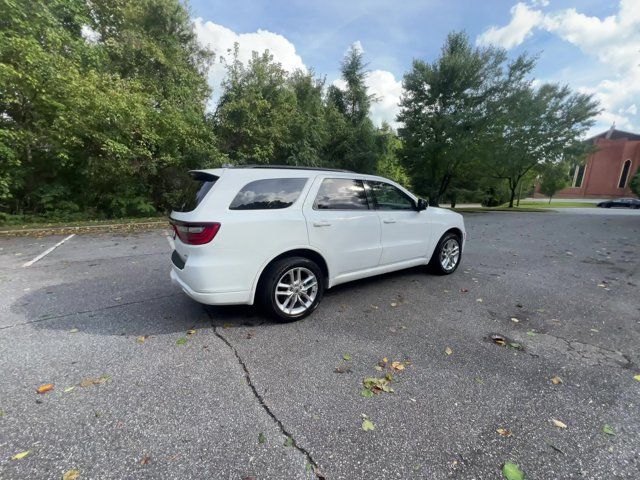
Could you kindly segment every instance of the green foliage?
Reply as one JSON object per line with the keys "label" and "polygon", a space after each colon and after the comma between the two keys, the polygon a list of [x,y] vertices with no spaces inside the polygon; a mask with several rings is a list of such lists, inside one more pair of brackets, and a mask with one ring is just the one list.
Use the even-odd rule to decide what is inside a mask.
{"label": "green foliage", "polygon": [[524,177],[530,172],[543,169],[556,163],[585,157],[591,150],[590,146],[580,139],[593,123],[593,118],[598,111],[598,105],[591,95],[572,93],[568,87],[552,84],[546,84],[534,89],[529,81],[509,83],[498,99],[491,105],[494,119],[489,135],[492,150],[484,157],[484,165],[494,178],[505,180],[510,191],[509,206],[512,207],[518,186]]}
{"label": "green foliage", "polygon": [[640,197],[640,171],[638,171],[633,177],[630,182],[629,186],[632,192],[639,197]]}
{"label": "green foliage", "polygon": [[[23,1],[1,0],[0,35],[0,207],[11,212],[31,211],[46,214],[56,211],[98,210],[110,215],[148,214],[168,206],[165,200],[165,174],[167,168],[178,166],[184,169],[203,165],[216,156],[213,134],[204,112],[204,104],[210,92],[203,74],[210,55],[198,46],[188,13],[177,0],[148,0],[137,2],[102,0],[87,2],[81,0]],[[83,38],[83,31],[95,32],[92,37]]]}
{"label": "green foliage", "polygon": [[565,164],[550,164],[544,168],[540,185],[540,192],[549,197],[549,204],[553,196],[558,191],[567,186],[567,169]]}
{"label": "green foliage", "polygon": [[[428,193],[431,204],[438,205],[455,178],[472,169],[477,170],[475,163],[487,149],[483,141],[484,133],[492,121],[487,112],[487,105],[504,86],[509,79],[505,72],[510,73],[515,67],[505,69],[506,55],[504,51],[491,48],[473,48],[466,33],[450,33],[439,57],[432,64],[421,60],[414,60],[411,71],[405,74],[403,82],[404,92],[400,105],[401,109],[397,119],[405,125],[399,131],[403,144],[401,158],[416,186]],[[518,68],[525,70],[530,67],[530,62],[518,58]]]}
{"label": "green foliage", "polygon": [[396,134],[386,122],[383,122],[382,126],[378,131],[376,137],[376,150],[378,153],[378,158],[376,168],[376,174],[393,180],[407,188],[411,188],[411,179],[397,157],[402,145],[401,141]]}

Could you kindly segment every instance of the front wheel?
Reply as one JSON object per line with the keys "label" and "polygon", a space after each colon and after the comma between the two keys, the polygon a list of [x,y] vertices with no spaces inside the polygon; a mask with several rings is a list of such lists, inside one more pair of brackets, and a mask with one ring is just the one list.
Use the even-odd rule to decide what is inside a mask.
{"label": "front wheel", "polygon": [[313,312],[317,307],[324,293],[324,277],[321,270],[315,262],[303,257],[291,257],[277,261],[267,269],[259,286],[260,290],[258,293],[261,305],[269,315],[280,321],[287,322],[303,318]]}
{"label": "front wheel", "polygon": [[457,268],[460,262],[461,256],[461,240],[459,236],[453,232],[449,232],[442,237],[438,243],[429,264],[430,269],[435,273],[441,275],[447,275],[453,273]]}

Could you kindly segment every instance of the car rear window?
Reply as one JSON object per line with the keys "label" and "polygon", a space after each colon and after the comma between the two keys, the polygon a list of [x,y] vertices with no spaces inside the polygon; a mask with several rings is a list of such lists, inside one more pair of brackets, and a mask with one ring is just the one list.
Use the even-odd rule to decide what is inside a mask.
{"label": "car rear window", "polygon": [[253,181],[244,186],[238,193],[229,206],[229,210],[251,210],[274,209],[280,209],[289,207],[297,200],[307,181],[307,178],[278,178],[274,179],[266,179]]}
{"label": "car rear window", "polygon": [[220,177],[204,172],[190,172],[191,180],[182,188],[181,193],[174,210],[178,212],[189,212],[195,209],[202,201],[218,179]]}

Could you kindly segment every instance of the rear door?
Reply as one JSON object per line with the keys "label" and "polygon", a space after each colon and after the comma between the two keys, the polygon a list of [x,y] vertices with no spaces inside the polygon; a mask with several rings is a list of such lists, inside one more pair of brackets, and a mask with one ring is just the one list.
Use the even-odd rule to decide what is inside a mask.
{"label": "rear door", "polygon": [[416,211],[414,200],[401,190],[390,183],[379,181],[366,181],[371,190],[375,209],[380,218],[381,224],[382,254],[381,266],[425,257],[430,237],[426,211]]}
{"label": "rear door", "polygon": [[311,189],[303,210],[307,223],[310,244],[324,254],[327,259],[332,277],[373,267],[379,264],[382,249],[380,220],[375,210],[370,208],[362,181],[357,179],[343,178],[329,178],[319,175]]}

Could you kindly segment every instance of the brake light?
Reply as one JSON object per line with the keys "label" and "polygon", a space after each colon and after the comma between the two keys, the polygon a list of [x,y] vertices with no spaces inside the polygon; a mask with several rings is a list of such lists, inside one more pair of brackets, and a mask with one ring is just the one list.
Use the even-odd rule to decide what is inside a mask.
{"label": "brake light", "polygon": [[195,224],[183,223],[176,223],[173,223],[174,232],[183,243],[193,245],[202,245],[210,242],[215,237],[219,230],[221,225],[220,223]]}

